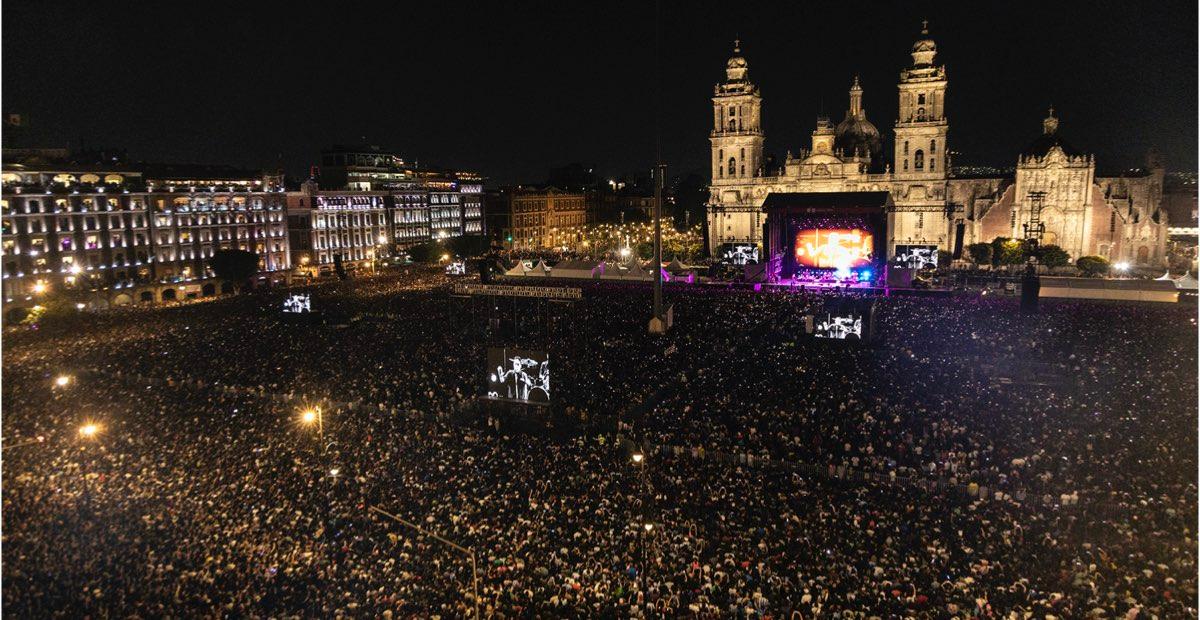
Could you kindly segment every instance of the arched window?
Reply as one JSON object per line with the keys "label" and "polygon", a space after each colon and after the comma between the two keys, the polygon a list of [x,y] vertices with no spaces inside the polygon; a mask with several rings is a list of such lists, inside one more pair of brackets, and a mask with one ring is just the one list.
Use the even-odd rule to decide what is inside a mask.
{"label": "arched window", "polygon": [[728,175],[733,176],[736,172],[736,159],[732,157],[728,159]]}
{"label": "arched window", "polygon": [[914,170],[924,170],[924,152],[919,149],[915,151],[914,162]]}
{"label": "arched window", "polygon": [[936,140],[931,140],[930,143],[929,152],[931,155],[935,153],[936,153]]}
{"label": "arched window", "polygon": [[903,144],[903,154],[906,155],[909,153],[909,143],[910,142],[906,141]]}
{"label": "arched window", "polygon": [[926,113],[924,107],[920,107],[917,111],[917,121],[926,121]]}
{"label": "arched window", "polygon": [[729,109],[729,116],[731,117],[735,117],[736,115],[736,110],[737,108],[733,106],[732,105]]}
{"label": "arched window", "polygon": [[732,118],[729,121],[729,130],[733,131],[734,130],[736,129],[736,120]]}
{"label": "arched window", "polygon": [[907,158],[903,162],[903,169],[904,171],[908,171],[909,167],[909,163]]}
{"label": "arched window", "polygon": [[918,99],[917,101],[918,105],[924,105],[926,102],[925,95],[926,94],[922,93],[918,95]]}

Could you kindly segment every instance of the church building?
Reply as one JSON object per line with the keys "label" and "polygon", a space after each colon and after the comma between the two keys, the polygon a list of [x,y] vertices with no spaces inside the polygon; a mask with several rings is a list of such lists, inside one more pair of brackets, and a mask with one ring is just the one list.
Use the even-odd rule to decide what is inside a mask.
{"label": "church building", "polygon": [[1059,245],[1074,259],[1090,254],[1141,265],[1161,265],[1166,259],[1167,223],[1162,204],[1164,170],[1155,156],[1148,157],[1147,168],[1119,177],[1097,177],[1094,156],[1074,149],[1059,133],[1059,120],[1051,108],[1040,133],[1023,152],[1015,156],[1015,173],[978,175],[953,168],[949,156],[948,81],[945,66],[937,64],[937,47],[926,26],[911,50],[912,64],[901,71],[897,92],[899,113],[893,129],[892,161],[885,161],[882,136],[864,108],[864,90],[855,76],[849,90],[849,106],[841,123],[819,116],[808,147],[786,155],[780,166],[769,167],[764,154],[765,133],[761,122],[762,94],[752,81],[738,41],[726,66],[726,79],[714,87],[710,195],[708,205],[708,248],[715,257],[731,246],[762,245],[764,228],[763,204],[771,193],[836,192],[890,192],[894,206],[887,219],[889,257],[898,245],[935,245],[959,258],[967,245],[1000,237],[1025,238],[1027,230],[1036,230],[1043,244]]}

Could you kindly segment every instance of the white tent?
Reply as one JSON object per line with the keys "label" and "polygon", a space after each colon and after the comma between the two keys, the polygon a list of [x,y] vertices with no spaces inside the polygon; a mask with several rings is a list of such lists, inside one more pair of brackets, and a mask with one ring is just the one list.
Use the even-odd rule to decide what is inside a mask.
{"label": "white tent", "polygon": [[604,273],[605,267],[605,263],[601,261],[562,261],[555,265],[551,271],[551,276],[557,278],[591,279],[598,278]]}
{"label": "white tent", "polygon": [[527,276],[546,277],[550,275],[551,269],[543,260],[539,259],[538,263],[526,274]]}
{"label": "white tent", "polygon": [[1156,280],[1161,281],[1169,280],[1173,280],[1176,278],[1172,278],[1170,274],[1169,269],[1164,275],[1158,278],[1156,278]]}
{"label": "white tent", "polygon": [[676,257],[665,267],[667,272],[674,274],[681,274],[690,270],[690,268],[685,265]]}
{"label": "white tent", "polygon": [[520,277],[524,276],[530,267],[525,261],[517,261],[514,266],[505,272],[504,276],[511,276]]}
{"label": "white tent", "polygon": [[1180,278],[1175,280],[1175,285],[1177,289],[1184,290],[1198,290],[1198,281],[1195,277],[1191,275],[1190,271],[1185,273],[1185,275]]}

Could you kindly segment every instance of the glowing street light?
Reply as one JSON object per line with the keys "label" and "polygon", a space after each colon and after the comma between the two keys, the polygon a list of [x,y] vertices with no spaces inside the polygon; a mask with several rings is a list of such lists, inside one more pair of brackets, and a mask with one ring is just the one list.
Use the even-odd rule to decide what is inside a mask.
{"label": "glowing street light", "polygon": [[73,264],[70,268],[70,273],[77,275],[81,273],[82,271],[82,267],[78,264]]}
{"label": "glowing street light", "polygon": [[81,426],[78,431],[80,436],[85,439],[92,439],[99,433],[101,429],[97,424],[89,422]]}
{"label": "glowing street light", "polygon": [[340,469],[336,467],[329,469],[329,473],[330,477],[337,477],[340,473]]}
{"label": "glowing street light", "polygon": [[37,294],[41,294],[45,292],[48,288],[45,282],[39,280],[34,284],[32,288],[33,292]]}
{"label": "glowing street light", "polygon": [[1125,272],[1129,270],[1131,266],[1129,262],[1123,261],[1115,263],[1113,266],[1116,270],[1121,272]]}
{"label": "glowing street light", "polygon": [[644,523],[643,527],[647,533],[651,533],[654,528],[654,524],[652,523]]}
{"label": "glowing street light", "polygon": [[642,453],[638,452],[632,455],[632,459],[634,463],[639,464],[643,463],[644,456]]}
{"label": "glowing street light", "polygon": [[61,375],[55,378],[55,385],[59,387],[67,387],[71,382],[73,378],[69,375]]}

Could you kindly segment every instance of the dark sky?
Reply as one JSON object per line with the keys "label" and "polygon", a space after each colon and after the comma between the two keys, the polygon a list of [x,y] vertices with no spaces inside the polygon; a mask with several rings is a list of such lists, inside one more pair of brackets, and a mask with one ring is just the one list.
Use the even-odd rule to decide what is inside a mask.
{"label": "dark sky", "polygon": [[[132,158],[285,168],[299,174],[330,144],[363,142],[386,145],[422,162],[479,170],[496,183],[541,181],[551,166],[582,160],[609,174],[640,170],[654,160],[654,4],[643,2],[410,2],[281,4],[196,2],[114,3],[14,0],[3,3],[3,111],[28,113],[35,124],[24,139],[41,144],[127,147]],[[955,162],[1011,166],[1021,148],[1036,136],[1049,103],[1057,108],[1065,138],[1097,156],[1101,170],[1139,165],[1151,145],[1161,149],[1171,170],[1189,170],[1197,167],[1197,2],[903,2],[700,2],[663,0],[663,152],[673,172],[707,171],[712,85],[720,79],[735,35],[740,35],[752,78],[762,88],[768,153],[805,147],[820,107],[837,121],[843,115],[852,74],[861,74],[867,114],[889,142],[896,113],[896,80],[925,17],[949,72],[950,147],[961,153]]]}

